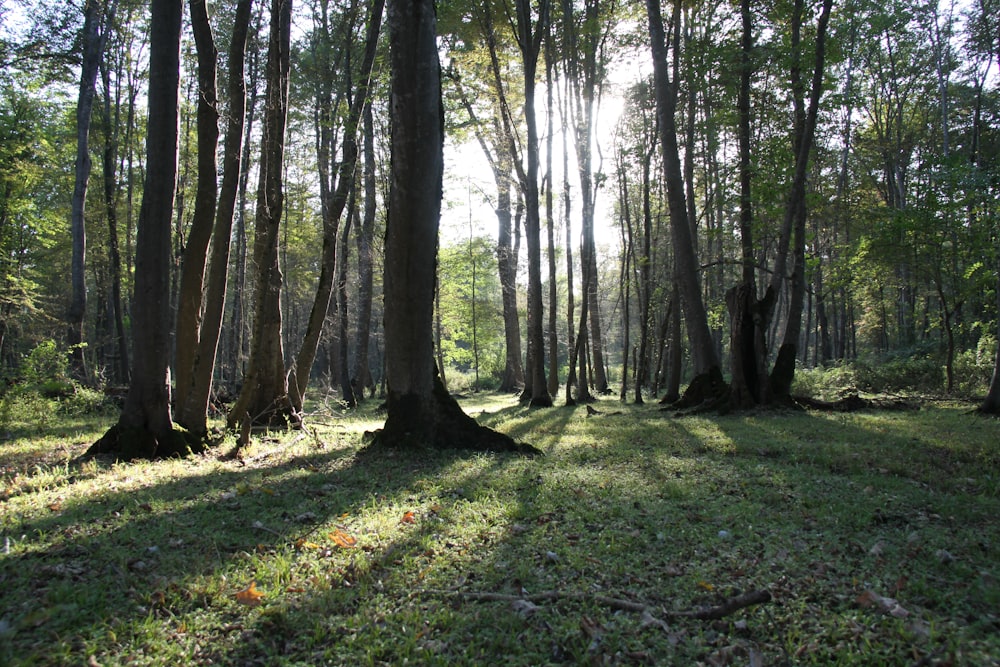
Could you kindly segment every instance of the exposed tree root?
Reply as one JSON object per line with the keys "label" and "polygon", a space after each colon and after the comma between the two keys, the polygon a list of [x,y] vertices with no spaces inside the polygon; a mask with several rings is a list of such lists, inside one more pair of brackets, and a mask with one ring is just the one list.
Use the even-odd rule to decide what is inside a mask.
{"label": "exposed tree root", "polygon": [[495,601],[512,603],[519,601],[537,602],[569,600],[580,601],[590,601],[614,609],[632,612],[656,614],[673,618],[692,618],[702,620],[715,620],[723,618],[747,607],[768,602],[773,598],[767,590],[757,590],[730,598],[715,606],[680,611],[666,610],[656,606],[638,602],[596,594],[572,592],[549,591],[532,594],[516,595],[486,592],[426,589],[413,592],[418,596],[430,596],[453,597],[477,601]]}
{"label": "exposed tree root", "polygon": [[152,460],[186,456],[204,451],[211,444],[206,436],[198,436],[175,425],[167,438],[159,439],[151,432],[143,428],[124,426],[119,422],[114,425],[83,454],[84,458],[108,454],[113,455],[117,460],[130,461],[140,459]]}
{"label": "exposed tree root", "polygon": [[920,405],[904,398],[880,398],[870,399],[861,397],[857,392],[852,392],[842,398],[832,402],[815,399],[803,396],[792,397],[793,402],[805,408],[827,412],[852,412],[864,410],[918,410]]}
{"label": "exposed tree root", "polygon": [[390,396],[387,406],[388,415],[383,429],[365,434],[366,445],[359,454],[365,455],[380,448],[397,449],[461,449],[477,451],[508,452],[529,455],[541,455],[541,451],[530,445],[517,442],[505,434],[493,430],[481,425],[463,411],[456,400],[446,390],[439,376],[435,373],[433,393],[429,401],[417,396]]}

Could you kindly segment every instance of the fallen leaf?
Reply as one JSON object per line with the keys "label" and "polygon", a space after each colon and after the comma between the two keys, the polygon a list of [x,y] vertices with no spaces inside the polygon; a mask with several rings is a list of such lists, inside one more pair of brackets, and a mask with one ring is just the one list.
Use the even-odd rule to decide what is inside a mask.
{"label": "fallen leaf", "polygon": [[321,545],[308,541],[304,539],[300,538],[295,543],[295,547],[299,549],[320,549]]}
{"label": "fallen leaf", "polygon": [[250,585],[245,589],[236,593],[235,595],[237,602],[250,606],[258,606],[265,594],[256,589],[256,582],[252,581]]}
{"label": "fallen leaf", "polygon": [[706,591],[710,592],[714,590],[714,585],[703,580],[699,580],[696,585],[700,588]]}
{"label": "fallen leaf", "polygon": [[412,524],[416,522],[415,516],[413,511],[406,511],[400,521],[401,524]]}
{"label": "fallen leaf", "polygon": [[62,509],[60,500],[47,505],[48,509],[53,512],[57,512]]}
{"label": "fallen leaf", "polygon": [[329,534],[330,539],[338,546],[345,548],[352,548],[356,546],[357,542],[357,539],[338,528],[334,532]]}

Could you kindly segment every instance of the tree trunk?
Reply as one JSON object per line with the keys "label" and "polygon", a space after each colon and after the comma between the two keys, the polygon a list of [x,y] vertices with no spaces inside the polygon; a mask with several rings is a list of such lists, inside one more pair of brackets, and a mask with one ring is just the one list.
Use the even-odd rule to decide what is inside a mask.
{"label": "tree trunk", "polygon": [[[821,13],[817,25],[814,69],[808,111],[795,121],[797,135],[793,143],[795,150],[795,168],[786,210],[786,226],[790,217],[794,227],[793,270],[791,279],[789,313],[782,342],[770,378],[771,392],[775,398],[785,398],[790,396],[801,329],[801,318],[806,287],[805,270],[806,181],[810,154],[814,140],[820,99],[823,89],[826,32],[832,7],[832,0],[823,0]],[[797,14],[793,28],[793,48],[797,48],[797,36],[800,20]],[[793,89],[799,89],[797,73],[793,78]],[[797,93],[796,107],[802,107],[801,93]],[[776,267],[775,280],[781,278]]]}
{"label": "tree trunk", "polygon": [[[988,392],[982,403],[978,406],[977,411],[983,414],[1000,415],[1000,316],[997,319],[997,350],[995,358],[994,368]],[[997,301],[998,311],[1000,313],[1000,251],[997,254],[997,283],[995,292]]]}
{"label": "tree trunk", "polygon": [[347,206],[347,211],[340,241],[338,245],[338,252],[337,265],[338,269],[337,288],[338,325],[340,345],[340,374],[341,396],[343,402],[349,408],[357,407],[357,401],[354,390],[354,383],[350,373],[348,335],[349,329],[348,286],[347,282],[349,253],[348,248],[353,219],[357,215],[356,202],[356,189],[352,187]]}
{"label": "tree trunk", "polygon": [[84,5],[84,24],[82,34],[82,45],[83,49],[76,116],[76,135],[77,141],[74,189],[71,202],[71,236],[72,240],[70,301],[67,313],[67,342],[70,349],[72,374],[80,380],[87,380],[88,372],[86,366],[83,343],[83,325],[86,313],[87,301],[85,273],[86,269],[86,246],[85,209],[91,166],[89,147],[89,137],[97,77],[106,39],[107,29],[102,30],[102,3],[97,0],[88,0]]}
{"label": "tree trunk", "polygon": [[[685,192],[679,156],[675,116],[677,93],[677,81],[671,81],[667,63],[668,56],[659,0],[646,0],[654,66],[654,83],[656,94],[661,146],[667,190],[675,264],[675,273],[683,306],[695,376],[685,395],[685,402],[697,403],[716,399],[726,391],[717,353],[713,341],[702,296],[698,264],[688,217]],[[673,25],[678,27],[681,3],[675,3]],[[673,48],[677,48],[675,35]]]}
{"label": "tree trunk", "polygon": [[222,182],[217,199],[208,278],[204,290],[201,322],[198,333],[198,346],[191,371],[191,384],[185,401],[177,401],[180,413],[178,421],[196,435],[207,433],[207,417],[225,306],[232,232],[243,156],[243,134],[246,111],[246,87],[244,79],[244,64],[252,0],[239,0],[236,10],[229,52],[228,96],[229,104],[227,129],[224,149]]}
{"label": "tree trunk", "polygon": [[364,201],[364,212],[357,236],[357,246],[359,282],[358,286],[358,322],[355,369],[353,374],[359,390],[356,396],[357,400],[363,400],[365,388],[374,396],[375,386],[370,367],[369,358],[373,289],[373,261],[372,250],[376,212],[376,190],[374,132],[371,104],[367,104],[363,111],[363,130],[364,162],[363,172],[365,196]]}
{"label": "tree trunk", "polygon": [[[302,410],[304,395],[333,292],[338,228],[355,180],[355,168],[358,154],[357,143],[357,130],[360,123],[363,106],[368,103],[371,73],[375,58],[383,13],[384,0],[375,0],[371,8],[359,81],[344,124],[343,155],[339,171],[337,186],[323,206],[324,234],[321,271],[309,320],[300,350],[289,376],[289,390],[291,403],[298,413]],[[347,340],[341,340],[340,345],[347,346]]]}
{"label": "tree trunk", "polygon": [[194,430],[204,431],[205,418],[197,415],[198,409],[189,400],[194,381],[193,376],[199,345],[203,312],[203,288],[218,194],[217,171],[217,149],[219,136],[216,63],[219,57],[209,18],[205,0],[190,0],[190,11],[197,55],[198,99],[197,110],[197,182],[194,211],[191,219],[190,230],[183,252],[177,312],[175,372],[176,400],[178,407],[178,423]]}
{"label": "tree trunk", "polygon": [[[104,89],[104,102],[103,121],[105,136],[105,145],[103,156],[104,196],[108,226],[108,255],[111,284],[111,304],[115,328],[114,341],[117,351],[111,379],[114,383],[128,384],[130,375],[130,363],[128,341],[124,321],[124,305],[121,286],[122,282],[121,256],[118,235],[118,180],[117,169],[119,144],[117,127],[113,119],[111,105],[112,94],[109,68],[105,65],[102,69]],[[113,4],[109,16],[114,16],[114,8]]]}
{"label": "tree trunk", "polygon": [[89,449],[88,453],[114,452],[126,459],[164,457],[186,453],[189,449],[182,435],[173,429],[170,404],[170,375],[169,371],[171,315],[169,296],[171,260],[171,217],[176,184],[178,137],[178,97],[182,0],[152,0],[151,8],[147,146],[147,164],[157,168],[147,170],[139,219],[136,249],[135,303],[133,311],[133,333],[134,363],[131,383],[123,411],[117,423]]}
{"label": "tree trunk", "polygon": [[393,447],[474,448],[514,451],[522,448],[508,437],[485,428],[466,415],[442,385],[434,365],[432,328],[438,231],[442,191],[444,122],[441,98],[434,6],[432,0],[390,0],[388,15],[392,84],[392,173],[389,198],[384,281],[386,361],[389,388],[385,426],[372,437],[371,446]]}
{"label": "tree trunk", "polygon": [[247,372],[241,392],[228,417],[229,429],[246,420],[269,427],[283,427],[289,424],[298,425],[301,419],[289,400],[287,378],[285,374],[281,324],[282,320],[281,299],[282,277],[279,262],[279,235],[283,212],[282,166],[285,146],[285,129],[287,117],[291,0],[272,0],[268,55],[265,119],[261,148],[254,241],[254,258],[257,269],[255,296],[255,313]]}
{"label": "tree trunk", "polygon": [[526,384],[525,398],[533,407],[551,407],[552,400],[548,392],[545,374],[542,288],[541,284],[540,213],[538,185],[539,155],[539,144],[535,111],[535,76],[541,40],[546,32],[545,26],[548,21],[549,0],[539,0],[538,22],[532,27],[530,0],[515,0],[516,12],[517,37],[523,59],[524,101],[527,141],[526,159],[527,165],[523,186],[525,201],[525,234],[527,246],[528,274],[527,321],[527,362],[526,374],[530,375],[530,382]]}

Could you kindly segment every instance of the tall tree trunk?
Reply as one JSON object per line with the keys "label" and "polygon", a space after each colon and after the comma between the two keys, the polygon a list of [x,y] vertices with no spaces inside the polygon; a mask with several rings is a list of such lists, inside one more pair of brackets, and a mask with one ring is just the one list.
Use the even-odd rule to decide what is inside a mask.
{"label": "tall tree trunk", "polygon": [[[369,102],[370,80],[378,43],[385,0],[375,0],[372,5],[368,23],[364,54],[358,81],[345,123],[342,143],[343,153],[336,190],[331,193],[329,202],[323,202],[324,234],[321,271],[309,320],[300,350],[289,375],[289,392],[292,405],[296,411],[301,411],[305,392],[334,289],[335,263],[339,223],[354,184],[358,151],[357,144],[357,133],[361,120],[362,107]],[[347,346],[347,340],[341,340],[339,344]]]}
{"label": "tall tree trunk", "polygon": [[116,425],[91,447],[88,453],[115,452],[125,459],[164,457],[188,452],[188,448],[181,433],[173,430],[170,401],[170,375],[169,371],[171,315],[169,296],[171,260],[171,219],[176,185],[178,138],[178,97],[182,0],[152,0],[151,7],[147,147],[147,164],[157,166],[147,170],[139,219],[136,249],[135,303],[133,311],[133,333],[134,361],[132,379],[123,411]]}
{"label": "tall tree trunk", "polygon": [[341,398],[347,407],[354,408],[357,404],[349,361],[349,342],[348,275],[349,243],[353,219],[357,215],[356,200],[356,188],[352,187],[350,192],[342,234],[338,247],[337,268],[338,272],[337,285],[338,325],[340,345],[340,370]]}
{"label": "tall tree trunk", "polygon": [[[118,234],[118,177],[117,172],[119,141],[118,127],[112,114],[112,92],[109,67],[102,66],[102,75],[104,90],[103,121],[105,140],[103,159],[104,198],[108,225],[108,255],[111,284],[111,305],[115,328],[114,339],[116,350],[116,361],[113,366],[112,381],[128,385],[130,374],[129,346],[124,323],[124,306],[122,292],[122,272],[120,248]],[[116,2],[109,9],[109,17],[114,18]]]}
{"label": "tall tree trunk", "polygon": [[357,400],[363,400],[366,387],[374,396],[375,386],[370,367],[369,355],[373,291],[373,258],[372,251],[376,213],[376,193],[374,128],[371,104],[367,104],[363,111],[363,139],[364,161],[363,171],[364,185],[364,211],[360,228],[356,236],[357,244],[359,282],[358,287],[358,306],[356,356],[354,375],[359,390],[356,396]]}
{"label": "tall tree trunk", "polygon": [[228,416],[229,428],[246,421],[270,427],[286,426],[290,422],[297,425],[301,419],[289,400],[287,378],[285,374],[281,324],[282,320],[281,300],[282,278],[279,262],[279,233],[282,223],[284,196],[282,179],[288,100],[291,0],[272,0],[270,8],[270,22],[264,128],[261,143],[257,204],[255,217],[254,256],[256,267],[255,311],[247,373],[239,396]]}
{"label": "tall tree trunk", "polygon": [[216,62],[218,53],[209,18],[205,0],[191,0],[189,5],[197,55],[197,183],[194,208],[187,241],[184,245],[177,307],[175,373],[176,399],[178,406],[178,423],[190,428],[204,419],[189,413],[187,406],[192,387],[203,313],[203,288],[218,194],[217,171],[217,149],[219,136]]}
{"label": "tall tree trunk", "polygon": [[72,242],[71,265],[71,289],[69,306],[67,312],[67,342],[70,348],[72,373],[79,379],[84,380],[88,378],[83,345],[83,331],[87,305],[86,282],[86,242],[85,207],[91,167],[89,147],[89,136],[97,77],[106,39],[107,29],[102,30],[103,3],[99,0],[87,0],[84,4],[84,24],[82,34],[83,49],[76,115],[76,136],[77,140],[74,189],[71,202],[71,232]]}
{"label": "tall tree trunk", "polygon": [[385,315],[386,361],[389,388],[386,425],[372,437],[372,445],[389,447],[482,448],[511,451],[521,449],[509,437],[479,426],[444,389],[434,365],[432,327],[439,218],[442,192],[444,121],[441,101],[435,13],[432,0],[390,0],[388,11],[392,81],[392,166],[385,251]]}
{"label": "tall tree trunk", "polygon": [[539,194],[538,190],[539,146],[535,108],[535,79],[541,40],[546,33],[545,26],[549,19],[549,0],[539,0],[538,18],[533,28],[530,0],[515,0],[517,37],[523,59],[524,101],[527,141],[526,160],[527,164],[523,187],[525,202],[525,234],[527,246],[528,271],[527,326],[527,355],[526,374],[530,376],[530,382],[526,382],[526,390],[522,396],[531,406],[548,407],[552,405],[552,399],[548,392],[545,374],[542,289],[541,282],[541,251]]}
{"label": "tall tree trunk", "polygon": [[555,237],[553,159],[554,127],[554,88],[557,84],[554,69],[554,52],[551,30],[551,22],[547,22],[545,46],[546,52],[546,114],[547,122],[546,145],[545,204],[546,216],[548,280],[548,318],[547,322],[548,336],[548,377],[547,388],[549,393],[553,398],[557,396],[559,388],[559,356],[557,322],[557,297],[558,293]]}
{"label": "tall tree trunk", "polygon": [[758,301],[753,224],[751,121],[751,106],[750,99],[752,75],[753,27],[750,0],[741,0],[740,7],[741,20],[740,81],[737,105],[740,196],[741,283],[727,291],[726,302],[730,316],[731,400],[733,407],[746,408],[769,401],[767,378],[767,329],[770,319],[770,309],[775,297],[775,291],[769,291]]}
{"label": "tall tree trunk", "polygon": [[[196,346],[186,384],[178,376],[177,421],[194,433],[201,436],[207,432],[207,417],[213,382],[213,377],[225,306],[233,221],[235,213],[243,153],[243,134],[246,111],[246,87],[244,79],[244,64],[252,0],[240,0],[236,8],[229,53],[228,97],[229,103],[227,128],[224,148],[222,182],[216,202],[207,279],[204,284],[203,295],[199,295],[200,321],[192,341]],[[205,2],[199,1],[202,6],[197,12],[192,5],[192,16],[201,15]],[[178,371],[181,367],[181,355],[178,349]],[[181,337],[178,330],[178,346]]]}
{"label": "tall tree trunk", "polygon": [[[667,190],[675,264],[675,273],[683,306],[695,376],[685,393],[686,402],[697,403],[718,398],[726,391],[703,300],[692,234],[688,220],[685,191],[679,156],[675,117],[678,81],[671,81],[667,61],[668,55],[659,0],[646,0],[654,68],[654,83],[656,94],[661,146]],[[675,3],[673,25],[678,29],[681,3]],[[678,46],[675,32],[674,51]]]}
{"label": "tall tree trunk", "polygon": [[[801,320],[806,287],[805,266],[806,184],[809,160],[814,140],[820,100],[823,90],[826,33],[832,7],[832,0],[823,0],[816,35],[815,58],[808,111],[804,113],[798,112],[795,124],[797,135],[793,143],[795,150],[795,168],[786,210],[786,226],[790,217],[794,228],[793,249],[793,270],[791,279],[789,313],[782,342],[770,378],[771,391],[776,398],[790,396],[801,329]],[[797,35],[800,29],[801,17],[799,7],[793,27],[793,48],[798,50]],[[796,108],[802,108],[801,92],[796,95]],[[793,89],[800,89],[796,72],[793,76]],[[776,268],[775,279],[781,278]],[[802,0],[797,0],[798,7]]]}

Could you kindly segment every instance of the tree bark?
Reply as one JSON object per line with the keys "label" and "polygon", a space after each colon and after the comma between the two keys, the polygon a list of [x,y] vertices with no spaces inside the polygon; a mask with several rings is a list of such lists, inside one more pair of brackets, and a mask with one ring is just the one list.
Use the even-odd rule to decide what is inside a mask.
{"label": "tree bark", "polygon": [[74,189],[71,202],[71,219],[70,223],[72,243],[71,262],[71,289],[69,306],[67,312],[67,342],[69,346],[72,372],[79,380],[86,380],[88,375],[83,344],[83,332],[87,303],[85,272],[86,268],[86,244],[85,209],[91,166],[89,147],[89,137],[97,77],[106,39],[107,30],[102,30],[103,5],[99,0],[87,0],[84,4],[84,24],[82,34],[83,49],[76,116],[76,136],[77,140]]}
{"label": "tree bark", "polygon": [[[213,382],[213,377],[225,306],[233,221],[235,213],[243,152],[243,134],[246,112],[246,87],[244,77],[244,64],[252,0],[241,0],[237,5],[229,51],[228,97],[229,101],[228,118],[224,150],[222,183],[216,201],[207,280],[198,299],[200,306],[200,321],[192,341],[196,346],[195,354],[189,359],[191,364],[187,382],[182,382],[178,374],[177,421],[194,434],[203,436],[207,431],[207,417]],[[181,339],[180,323],[178,319],[178,347]],[[181,367],[181,355],[178,349],[178,371]],[[184,280],[182,275],[182,296]]]}
{"label": "tree bark", "polygon": [[[826,32],[832,8],[832,0],[823,0],[816,35],[815,59],[808,111],[804,113],[798,111],[795,123],[796,135],[793,143],[795,150],[795,169],[786,208],[786,226],[791,223],[794,231],[793,246],[793,271],[791,276],[789,314],[782,342],[770,378],[770,390],[775,398],[786,398],[790,396],[801,329],[801,318],[806,287],[805,268],[806,182],[810,155],[814,141],[820,99],[823,90]],[[793,48],[798,49],[797,38],[801,20],[801,7],[793,20]],[[793,90],[801,89],[795,67],[793,68]],[[774,280],[781,280],[783,271],[783,267],[776,267]],[[802,108],[801,91],[796,96],[796,108]]]}
{"label": "tree bark", "polygon": [[[298,413],[302,410],[305,392],[334,289],[335,266],[337,253],[337,240],[339,224],[355,181],[355,169],[358,155],[357,134],[363,108],[369,101],[370,80],[381,29],[384,0],[374,0],[369,17],[364,54],[358,80],[345,122],[342,143],[343,154],[336,189],[330,193],[329,200],[323,203],[324,235],[321,271],[307,327],[300,350],[289,375],[289,392],[292,405]],[[340,345],[347,346],[347,340],[341,340]]]}
{"label": "tree bark", "polygon": [[[106,64],[101,68],[104,87],[103,121],[105,136],[105,145],[103,153],[103,170],[104,196],[108,228],[108,255],[112,294],[111,298],[115,331],[116,360],[112,370],[112,381],[123,384],[128,384],[130,375],[130,360],[128,342],[124,321],[124,304],[122,294],[122,278],[121,257],[118,233],[118,180],[117,169],[119,144],[117,127],[114,122],[111,106],[112,94],[110,78],[110,69]],[[109,10],[109,18],[114,19],[117,2],[113,2]]]}
{"label": "tree bark", "polygon": [[[677,93],[677,81],[671,81],[667,63],[668,56],[659,0],[646,0],[654,68],[654,85],[656,94],[661,146],[667,191],[675,265],[675,274],[683,307],[695,377],[685,394],[686,402],[697,403],[718,398],[726,391],[718,357],[713,341],[702,296],[699,268],[688,218],[685,192],[679,155],[675,117]],[[674,27],[678,26],[681,3],[675,3]],[[677,48],[675,35],[673,48]]]}
{"label": "tree bark", "polygon": [[540,213],[538,182],[539,160],[539,143],[535,110],[535,79],[541,40],[546,32],[545,26],[549,19],[549,0],[539,0],[538,18],[533,28],[530,0],[515,0],[517,39],[523,59],[524,101],[527,141],[526,158],[527,166],[525,171],[523,187],[525,202],[525,235],[527,246],[528,272],[527,321],[527,353],[526,374],[531,375],[522,398],[535,407],[551,407],[552,399],[548,392],[545,371],[542,290],[541,282]]}
{"label": "tree bark", "polygon": [[387,418],[384,427],[372,436],[370,446],[417,448],[479,448],[514,451],[523,448],[508,437],[480,426],[465,413],[443,387],[434,365],[432,328],[438,232],[442,191],[444,125],[436,35],[436,20],[432,0],[390,0],[388,10],[392,80],[392,165],[386,238],[384,280],[386,359],[388,379]]}
{"label": "tree bark", "polygon": [[376,194],[374,128],[370,103],[363,109],[363,139],[364,161],[363,171],[364,187],[364,210],[360,227],[356,236],[357,245],[359,282],[358,287],[358,302],[356,360],[353,374],[357,387],[356,398],[363,401],[365,388],[374,396],[375,386],[370,367],[369,356],[373,291],[373,258],[372,251],[376,213]]}
{"label": "tree bark", "polygon": [[282,276],[279,261],[279,233],[282,221],[284,197],[282,175],[288,102],[291,8],[291,0],[272,0],[270,8],[270,23],[264,128],[262,137],[254,239],[254,258],[257,269],[255,296],[255,312],[247,373],[239,396],[228,416],[228,427],[247,421],[269,427],[280,427],[299,424],[300,418],[289,399],[287,378],[285,374],[281,324],[282,320],[281,298]]}
{"label": "tree bark", "polygon": [[125,459],[165,457],[187,453],[189,449],[181,433],[173,430],[170,401],[170,376],[169,372],[171,313],[169,296],[171,260],[171,220],[176,184],[178,140],[178,97],[182,0],[152,0],[151,7],[147,147],[147,164],[157,166],[147,170],[136,241],[135,305],[133,311],[133,337],[134,357],[132,379],[123,411],[117,423],[87,451],[91,454],[113,452]]}

